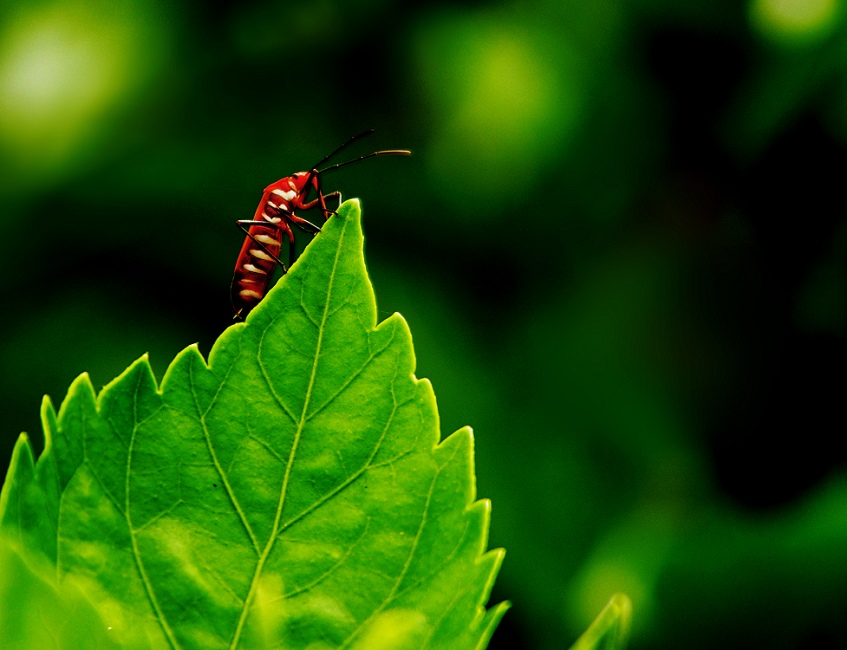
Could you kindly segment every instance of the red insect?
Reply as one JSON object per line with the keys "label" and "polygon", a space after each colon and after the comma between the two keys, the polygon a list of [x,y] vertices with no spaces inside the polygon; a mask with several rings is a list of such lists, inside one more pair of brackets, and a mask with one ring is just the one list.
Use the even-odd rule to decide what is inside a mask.
{"label": "red insect", "polygon": [[[382,150],[319,170],[317,168],[357,139],[373,133],[373,128],[351,138],[319,162],[308,172],[302,171],[283,178],[266,187],[252,220],[239,220],[236,225],[247,234],[238,257],[231,285],[231,299],[235,319],[243,319],[264,296],[268,288],[275,266],[279,264],[284,274],[288,269],[280,259],[284,235],[288,240],[289,266],[294,262],[294,234],[291,226],[313,235],[321,231],[320,227],[298,215],[295,211],[302,211],[319,208],[325,221],[335,212],[327,208],[327,198],[335,198],[341,204],[341,194],[337,191],[326,194],[321,191],[320,176],[328,171],[355,162],[379,155],[410,155],[409,150]],[[307,200],[310,189],[315,189],[317,196],[311,200]]]}

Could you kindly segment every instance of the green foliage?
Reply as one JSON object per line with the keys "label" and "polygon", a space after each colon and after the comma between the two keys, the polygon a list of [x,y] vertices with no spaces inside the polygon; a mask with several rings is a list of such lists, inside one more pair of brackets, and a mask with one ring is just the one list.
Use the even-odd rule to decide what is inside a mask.
{"label": "green foliage", "polygon": [[[243,0],[220,12],[199,12],[192,1],[7,0],[0,4],[0,281],[5,317],[0,322],[0,466],[7,466],[18,431],[39,429],[37,405],[44,391],[60,398],[83,368],[98,390],[146,350],[158,380],[186,341],[197,341],[205,356],[226,323],[226,287],[240,241],[232,221],[251,216],[263,185],[313,164],[355,133],[373,125],[378,133],[334,159],[337,163],[381,148],[410,147],[413,157],[369,160],[326,175],[323,189],[368,197],[368,271],[379,293],[380,320],[399,310],[414,333],[417,373],[434,381],[443,431],[474,423],[478,480],[497,507],[490,535],[510,550],[500,578],[521,608],[509,614],[520,650],[562,650],[585,630],[613,592],[626,592],[634,603],[631,646],[656,650],[796,649],[813,642],[847,648],[847,476],[841,422],[847,337],[847,207],[840,185],[847,156],[847,10],[836,0],[755,0],[728,2],[551,0],[442,3],[370,0],[301,3]],[[386,614],[375,627],[397,628],[398,619]],[[802,432],[779,441],[778,430]]]}
{"label": "green foliage", "polygon": [[376,304],[363,262],[359,202],[347,201],[289,273],[243,323],[229,328],[217,341],[206,363],[194,345],[177,355],[159,387],[144,356],[96,396],[87,374],[75,380],[57,416],[47,399],[41,409],[46,445],[37,465],[25,435],[19,440],[0,503],[1,527],[56,565],[60,576],[84,580],[116,638],[127,644],[142,639],[152,647],[195,648],[253,647],[318,648],[484,648],[507,605],[483,609],[504,553],[486,550],[490,503],[475,500],[472,432],[466,427],[441,442],[432,385],[413,376],[415,361],[409,329],[399,313],[376,325]]}
{"label": "green foliage", "polygon": [[4,538],[0,538],[0,644],[4,648],[54,648],[71,650],[86,647],[108,649],[118,647],[114,642],[105,623],[77,585],[71,580],[65,580],[59,585],[51,573],[49,563],[30,557],[25,561],[15,544]]}
{"label": "green foliage", "polygon": [[624,650],[628,640],[632,606],[630,600],[626,595],[619,593],[614,595],[585,633],[574,643],[570,650]]}

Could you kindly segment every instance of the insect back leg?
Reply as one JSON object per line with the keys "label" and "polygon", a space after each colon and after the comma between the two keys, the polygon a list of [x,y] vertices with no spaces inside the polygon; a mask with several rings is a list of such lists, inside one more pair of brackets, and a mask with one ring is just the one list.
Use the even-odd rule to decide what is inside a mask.
{"label": "insect back leg", "polygon": [[260,232],[255,234],[251,231],[251,227],[258,226],[271,230],[277,229],[287,233],[289,240],[289,249],[293,248],[293,233],[289,227],[282,227],[283,222],[279,224],[270,223],[266,221],[244,220],[238,220],[236,224],[269,258],[281,267],[283,273],[288,273],[288,268],[279,258],[278,254],[273,251],[272,248],[280,248],[281,238],[277,238]]}

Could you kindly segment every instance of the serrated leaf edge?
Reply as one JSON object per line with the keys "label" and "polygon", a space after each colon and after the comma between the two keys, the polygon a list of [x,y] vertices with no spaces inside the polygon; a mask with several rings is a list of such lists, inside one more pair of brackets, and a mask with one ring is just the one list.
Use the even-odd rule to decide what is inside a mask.
{"label": "serrated leaf edge", "polygon": [[[32,447],[27,434],[21,434],[15,447],[9,473],[25,471],[28,467],[32,476],[37,470],[37,466],[54,455],[52,430],[62,422],[69,406],[74,399],[90,401],[99,415],[104,402],[112,391],[136,373],[150,381],[157,396],[163,396],[175,368],[189,356],[195,356],[207,370],[213,370],[215,359],[225,345],[239,344],[244,329],[257,313],[255,309],[248,317],[247,322],[232,325],[216,340],[206,360],[195,342],[178,353],[168,366],[160,383],[155,380],[147,352],[138,358],[99,391],[95,390],[88,373],[82,373],[73,380],[57,414],[48,396],[42,401],[41,416],[45,439],[45,448],[36,464]],[[491,505],[488,499],[476,500],[476,478],[473,448],[473,433],[470,427],[464,427],[434,444],[433,450],[436,454],[445,453],[464,436],[470,437],[469,487],[470,498],[464,510],[468,513],[475,508],[482,508],[484,512],[476,564],[489,564],[488,577],[485,583],[474,624],[485,622],[481,637],[475,647],[480,649],[486,646],[498,622],[511,605],[506,601],[486,610],[485,606],[505,555],[504,549],[494,549],[484,552],[488,542]],[[132,541],[133,556],[159,623],[173,648],[180,647],[157,602],[142,562],[131,520],[126,520]],[[408,325],[401,315],[396,313],[375,325],[376,329],[400,322],[408,331]],[[0,519],[6,510],[11,489],[7,480],[0,495]],[[435,399],[429,380],[425,378],[418,379],[412,371],[412,379],[416,386],[423,384],[431,400]],[[247,596],[239,625],[240,631],[249,608],[250,596]],[[261,575],[261,567],[258,563],[249,595],[255,592],[255,576]],[[236,632],[229,647],[236,647],[240,638]],[[336,265],[341,251],[340,245],[336,255]],[[416,365],[412,347],[412,368]],[[358,213],[358,200],[353,201],[357,204],[352,209]],[[278,508],[276,526],[282,508]],[[314,380],[314,363],[310,387]],[[275,540],[276,535],[271,535],[268,540]],[[29,461],[21,460],[22,453]],[[402,582],[402,574],[396,584]],[[358,629],[364,629],[366,621]],[[348,641],[355,639],[355,633]],[[135,420],[135,430],[139,423]],[[124,508],[122,514],[128,516]],[[308,254],[308,249],[301,258]]]}

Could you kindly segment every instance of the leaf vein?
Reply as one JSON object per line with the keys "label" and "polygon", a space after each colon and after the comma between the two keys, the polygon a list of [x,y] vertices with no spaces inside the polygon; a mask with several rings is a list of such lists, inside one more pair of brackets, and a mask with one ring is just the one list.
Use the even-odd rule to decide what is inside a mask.
{"label": "leaf vein", "polygon": [[189,381],[191,388],[192,395],[199,418],[203,420],[216,404],[220,394],[224,388],[231,373],[242,353],[239,345],[239,351],[226,370],[223,377],[220,381],[216,390],[205,410],[201,412],[194,381],[194,365],[189,365]]}
{"label": "leaf vein", "polygon": [[[384,441],[385,437],[393,422],[398,408],[395,397],[395,403],[379,438],[376,443],[372,452],[360,469],[335,488],[316,501],[310,506],[293,517],[281,526],[279,532],[280,536],[289,528],[316,510],[322,505],[339,494],[351,485],[369,469],[372,467],[371,463],[381,447]],[[394,397],[393,385],[392,381],[392,396]]]}
{"label": "leaf vein", "polygon": [[298,420],[296,416],[292,413],[277,392],[272,383],[268,372],[262,359],[261,353],[261,349],[264,338],[264,334],[259,344],[259,353],[257,356],[257,362],[261,371],[264,380],[272,396],[279,407],[289,418],[293,424],[297,424]]}
{"label": "leaf vein", "polygon": [[175,509],[185,501],[181,498],[180,498],[170,506],[162,511],[158,514],[151,518],[140,526],[132,530],[133,534],[140,532],[160,519]]}
{"label": "leaf vein", "polygon": [[269,443],[258,436],[251,431],[248,425],[248,437],[253,440],[261,446],[277,460],[281,463],[285,462],[284,458],[280,455],[278,451],[273,448]]}
{"label": "leaf vein", "polygon": [[306,417],[307,422],[317,415],[340,395],[343,391],[347,389],[354,380],[359,377],[364,370],[372,363],[374,359],[391,346],[396,334],[396,330],[394,330],[385,345],[374,352],[370,353],[368,357],[359,368],[355,370],[349,378],[331,395],[319,406]]}
{"label": "leaf vein", "polygon": [[307,320],[316,328],[320,327],[319,323],[313,316],[307,308],[303,298],[303,290],[304,286],[301,282],[300,303],[300,307],[303,312],[306,316]]}
{"label": "leaf vein", "polygon": [[[229,498],[250,540],[257,555],[260,553],[259,543],[253,530],[229,480],[228,476],[221,464],[214,447],[206,420],[206,414],[211,410],[211,405],[200,418],[200,422],[206,447],[217,472],[220,477]],[[190,365],[188,374],[191,391],[198,414],[200,411],[195,382],[193,365]],[[222,382],[212,401],[215,401],[235,362],[228,369]]]}
{"label": "leaf vein", "polygon": [[159,624],[164,634],[172,648],[176,649],[180,647],[154,592],[153,586],[145,569],[131,517],[131,505],[130,486],[132,459],[139,424],[138,413],[138,395],[143,375],[139,372],[133,392],[133,427],[127,452],[125,472],[125,504],[123,513],[125,518],[130,539],[132,553],[141,581]]}
{"label": "leaf vein", "polygon": [[[264,550],[258,560],[247,596],[235,631],[230,646],[231,650],[237,647],[265,563],[276,541],[287,493],[287,489],[303,429],[315,382],[329,307],[332,298],[336,272],[343,246],[338,245],[329,279],[321,323],[318,333],[311,373],[299,421],[295,420],[297,427],[289,454],[289,458],[282,484],[272,531]],[[257,357],[264,376],[272,393],[280,404],[279,397],[271,384],[264,365],[261,361],[264,341],[270,327],[270,323],[263,332],[259,340]],[[342,241],[347,227],[346,221],[339,236]]]}
{"label": "leaf vein", "polygon": [[400,587],[410,567],[426,524],[434,490],[443,466],[449,465],[456,452],[455,449],[449,460],[435,471],[428,491],[419,526],[402,569],[391,590],[385,597],[382,602],[350,635],[339,647],[339,650],[349,647],[350,643],[366,628],[367,624],[382,612],[401,592]]}
{"label": "leaf vein", "polygon": [[370,523],[370,516],[365,523],[364,529],[359,537],[334,564],[319,576],[303,586],[283,594],[283,599],[292,598],[308,591],[322,582],[327,578],[346,562],[349,557],[365,537]]}

